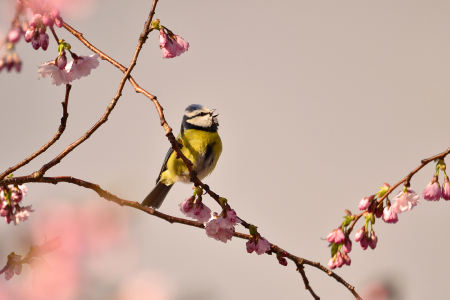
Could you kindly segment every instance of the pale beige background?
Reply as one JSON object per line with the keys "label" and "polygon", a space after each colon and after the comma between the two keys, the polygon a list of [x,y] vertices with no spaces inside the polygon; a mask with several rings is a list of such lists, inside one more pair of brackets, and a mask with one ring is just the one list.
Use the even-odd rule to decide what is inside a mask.
{"label": "pale beige background", "polygon": [[[448,126],[450,63],[450,1],[178,1],[160,0],[156,15],[165,25],[188,41],[191,47],[186,54],[171,60],[161,59],[157,33],[151,33],[132,75],[141,86],[157,96],[164,108],[167,120],[177,133],[184,108],[191,103],[199,103],[218,109],[224,152],[213,175],[205,180],[215,192],[227,198],[241,217],[257,225],[263,236],[297,255],[326,264],[329,258],[329,248],[322,238],[341,222],[344,208],[356,212],[360,198],[375,193],[382,182],[395,183],[419,164],[421,160],[450,147]],[[91,191],[70,185],[29,184],[29,195],[26,199],[37,211],[32,215],[47,214],[55,203],[94,201],[110,207],[119,215],[126,215],[132,236],[137,240],[138,248],[112,261],[99,273],[83,272],[84,288],[67,299],[119,299],[121,284],[143,272],[156,273],[168,297],[154,299],[311,299],[292,263],[283,268],[273,257],[246,254],[244,241],[236,239],[226,245],[210,239],[200,230],[168,223],[135,210],[118,207],[99,198]],[[400,289],[399,299],[449,299],[448,220],[450,204],[442,200],[436,203],[423,202],[412,211],[399,216],[400,221],[394,225],[379,222],[374,226],[379,239],[378,249],[363,251],[354,243],[351,266],[336,271],[360,291],[368,281],[382,278]],[[127,83],[122,97],[105,125],[57,166],[48,172],[48,176],[69,175],[97,183],[115,195],[140,202],[152,187],[168,145],[153,105],[148,99],[135,93]],[[34,152],[52,137],[59,125],[64,88],[52,86],[49,79],[37,80],[37,66],[57,55],[54,40],[46,52],[36,51],[22,41],[17,47],[24,64],[21,75],[0,73],[1,105],[1,171]],[[88,40],[124,65],[129,64],[152,1],[99,1],[85,14],[64,19],[83,34]],[[70,99],[68,127],[57,145],[14,175],[25,175],[37,170],[90,128],[102,115],[117,89],[122,73],[105,61],[89,78],[74,82]],[[307,267],[306,271],[312,286],[321,299],[352,299],[351,294],[342,286],[322,272]],[[0,260],[31,243],[24,234],[33,224],[31,220],[16,227],[0,223],[1,237]],[[160,210],[181,217],[177,204],[191,193],[190,185],[177,184]],[[435,166],[429,165],[412,180],[412,188],[420,193],[431,178]],[[58,34],[69,42],[78,55],[91,53],[64,30],[58,29]],[[6,1],[2,0],[1,16],[3,34],[7,27]],[[217,208],[213,201],[206,199],[208,206]],[[132,255],[134,263],[123,263]]]}

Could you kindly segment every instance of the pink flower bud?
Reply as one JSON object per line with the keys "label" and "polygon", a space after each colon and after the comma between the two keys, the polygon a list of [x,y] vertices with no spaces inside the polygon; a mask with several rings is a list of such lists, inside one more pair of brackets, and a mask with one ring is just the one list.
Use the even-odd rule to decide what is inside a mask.
{"label": "pink flower bud", "polygon": [[383,211],[383,215],[382,219],[387,223],[392,223],[394,224],[398,222],[398,218],[397,213],[393,212],[391,208],[391,207],[386,206]]}
{"label": "pink flower bud", "polygon": [[61,17],[58,16],[54,18],[54,21],[56,26],[61,28],[63,25],[63,21]]}
{"label": "pink flower bud", "polygon": [[40,34],[40,45],[44,51],[46,51],[48,47],[49,43],[49,38],[48,34],[47,34],[43,33],[45,34]]}
{"label": "pink flower bud", "polygon": [[41,34],[45,34],[46,32],[46,27],[39,27],[38,31],[40,35]]}
{"label": "pink flower bud", "polygon": [[279,259],[279,263],[284,266],[288,266],[286,265],[288,264],[286,259],[283,257]]}
{"label": "pink flower bud", "polygon": [[190,197],[186,199],[186,200],[179,204],[181,212],[184,214],[188,213],[193,208],[192,197]]}
{"label": "pink flower bud", "polygon": [[342,248],[344,253],[348,253],[351,252],[352,248],[352,243],[349,237],[347,236],[346,235],[346,239],[344,243]]}
{"label": "pink flower bud", "polygon": [[336,231],[335,242],[336,244],[341,243],[343,243],[345,240],[345,236],[341,228],[338,228]]}
{"label": "pink flower bud", "polygon": [[439,201],[439,200],[441,196],[441,188],[439,184],[437,176],[433,176],[432,180],[431,180],[425,188],[422,193],[423,198],[430,201]]}
{"label": "pink flower bud", "polygon": [[23,63],[19,62],[17,63],[15,63],[15,67],[17,72],[20,72],[21,70],[21,64]]}
{"label": "pink flower bud", "polygon": [[442,186],[441,194],[442,198],[446,200],[450,200],[450,185],[449,178],[446,176],[445,176],[443,185]]}
{"label": "pink flower bud", "polygon": [[375,235],[374,231],[372,230],[371,232],[371,236],[369,240],[369,245],[371,249],[375,249],[377,244],[377,240],[378,240],[376,236]]}
{"label": "pink flower bud", "polygon": [[52,16],[47,14],[48,13],[45,13],[42,18],[43,24],[47,26],[53,26],[54,22],[54,20]]}
{"label": "pink flower bud", "polygon": [[40,47],[40,40],[39,35],[34,35],[31,41],[32,45],[32,47],[36,50],[38,50]]}
{"label": "pink flower bud", "polygon": [[362,199],[359,204],[359,210],[366,210],[370,205],[372,201],[372,200],[368,198],[370,197],[366,197]]}
{"label": "pink flower bud", "polygon": [[51,15],[55,18],[59,16],[60,14],[59,10],[55,7],[53,7],[50,11]]}
{"label": "pink flower bud", "polygon": [[331,269],[331,270],[336,268],[336,266],[334,258],[333,257],[331,258],[330,259],[328,263],[328,268]]}
{"label": "pink flower bud", "polygon": [[246,244],[247,252],[249,253],[253,253],[251,252],[255,251],[256,247],[254,240],[254,239],[252,236],[249,241]]}
{"label": "pink flower bud", "polygon": [[21,31],[20,27],[14,27],[8,34],[8,38],[9,42],[13,43],[17,43],[19,40],[21,35]]}
{"label": "pink flower bud", "polygon": [[381,204],[383,203],[379,204],[375,212],[376,219],[377,218],[378,218],[382,217],[383,213],[383,204]]}
{"label": "pink flower bud", "polygon": [[66,55],[64,50],[61,55],[56,59],[56,65],[58,66],[59,70],[63,70],[65,67],[67,63],[67,60]]}
{"label": "pink flower bud", "polygon": [[368,248],[368,244],[369,244],[368,238],[366,234],[365,233],[360,241],[360,244],[363,250],[366,250]]}
{"label": "pink flower bud", "polygon": [[328,234],[327,237],[327,241],[331,243],[335,243],[336,230],[334,230]]}
{"label": "pink flower bud", "polygon": [[355,237],[355,241],[357,242],[361,241],[361,240],[365,233],[365,229],[364,225],[361,229],[356,232]]}
{"label": "pink flower bud", "polygon": [[29,22],[29,25],[35,27],[41,23],[42,22],[41,18],[43,17],[39,14],[36,14],[32,16]]}
{"label": "pink flower bud", "polygon": [[31,28],[28,28],[26,32],[24,37],[26,42],[28,43],[31,42],[33,37],[35,28],[33,27],[29,27]]}
{"label": "pink flower bud", "polygon": [[349,256],[348,257],[347,253],[343,253],[342,258],[343,256],[344,263],[349,266],[351,265],[351,260]]}
{"label": "pink flower bud", "polygon": [[336,265],[339,269],[340,268],[343,266],[344,262],[344,261],[341,255],[341,252],[337,252],[336,259]]}
{"label": "pink flower bud", "polygon": [[35,15],[32,15],[29,21],[29,25],[32,27],[36,27],[37,23],[36,25],[35,19]]}
{"label": "pink flower bud", "polygon": [[1,59],[0,62],[0,71],[4,68],[5,64],[3,59]]}

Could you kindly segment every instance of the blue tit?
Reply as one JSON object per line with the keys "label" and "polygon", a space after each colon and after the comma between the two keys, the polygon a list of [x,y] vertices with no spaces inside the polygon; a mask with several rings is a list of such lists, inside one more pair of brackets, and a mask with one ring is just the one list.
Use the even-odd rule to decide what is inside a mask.
{"label": "blue tit", "polygon": [[[197,177],[202,180],[214,170],[222,151],[222,143],[218,131],[218,122],[217,118],[218,114],[214,115],[215,109],[211,110],[204,106],[197,104],[191,104],[186,109],[182,121],[180,133],[177,137],[177,141],[181,139],[182,147],[181,151],[193,164],[193,170],[197,173]],[[188,169],[182,160],[176,157],[175,151],[171,148],[167,153],[158,177],[156,181],[156,185],[144,200],[141,205],[159,208],[175,182],[179,181],[189,183],[191,178]]]}

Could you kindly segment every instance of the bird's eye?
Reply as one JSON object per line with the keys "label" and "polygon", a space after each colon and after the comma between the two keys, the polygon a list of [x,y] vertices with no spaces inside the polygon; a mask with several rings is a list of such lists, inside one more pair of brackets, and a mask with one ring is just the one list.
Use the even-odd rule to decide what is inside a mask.
{"label": "bird's eye", "polygon": [[199,116],[206,116],[204,115],[208,114],[203,112],[198,115]]}

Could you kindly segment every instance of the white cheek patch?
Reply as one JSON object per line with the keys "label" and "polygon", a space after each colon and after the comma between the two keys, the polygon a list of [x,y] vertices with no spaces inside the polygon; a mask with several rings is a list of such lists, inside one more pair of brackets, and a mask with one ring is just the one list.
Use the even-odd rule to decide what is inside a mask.
{"label": "white cheek patch", "polygon": [[210,115],[205,115],[207,116],[201,116],[190,119],[187,120],[187,122],[193,125],[206,128],[210,127],[212,124],[212,119]]}
{"label": "white cheek patch", "polygon": [[208,108],[204,107],[201,108],[191,112],[187,112],[186,110],[185,115],[189,118],[203,112],[204,113],[208,113],[211,111]]}

